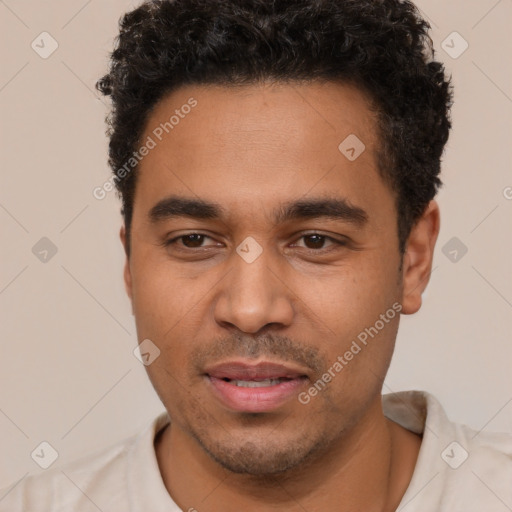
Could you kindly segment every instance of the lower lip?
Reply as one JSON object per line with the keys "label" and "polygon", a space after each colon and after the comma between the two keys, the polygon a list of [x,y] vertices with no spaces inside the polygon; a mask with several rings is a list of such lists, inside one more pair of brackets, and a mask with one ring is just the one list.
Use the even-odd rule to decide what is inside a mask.
{"label": "lower lip", "polygon": [[240,412],[247,412],[251,413],[264,412],[269,412],[279,407],[292,397],[297,395],[300,389],[304,384],[305,378],[299,378],[288,380],[272,386],[258,387],[242,387],[211,376],[206,377],[211,384],[212,390],[222,403],[230,409]]}

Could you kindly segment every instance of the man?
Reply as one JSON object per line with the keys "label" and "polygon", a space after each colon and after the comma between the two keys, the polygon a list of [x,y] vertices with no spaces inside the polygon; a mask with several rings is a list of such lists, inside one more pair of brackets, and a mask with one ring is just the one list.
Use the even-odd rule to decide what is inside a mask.
{"label": "man", "polygon": [[109,71],[97,87],[114,101],[110,124],[110,162],[123,204],[121,238],[127,256],[124,276],[151,382],[167,410],[142,434],[83,460],[26,480],[9,490],[0,504],[0,510],[203,511],[407,511],[503,511],[512,509],[512,435],[478,432],[450,422],[434,397],[424,392],[404,392],[382,397],[382,385],[391,360],[401,314],[417,313],[429,278],[440,219],[435,197],[439,184],[440,159],[448,137],[451,90],[441,64],[435,61],[427,27],[411,2],[394,0],[176,0],[148,1],[124,17]]}

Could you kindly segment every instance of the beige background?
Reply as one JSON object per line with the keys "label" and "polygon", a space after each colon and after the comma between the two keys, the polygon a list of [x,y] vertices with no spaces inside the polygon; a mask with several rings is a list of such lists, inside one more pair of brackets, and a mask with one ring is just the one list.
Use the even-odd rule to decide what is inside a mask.
{"label": "beige background", "polygon": [[[0,80],[2,182],[0,190],[1,255],[0,292],[2,354],[0,361],[0,488],[28,474],[41,471],[29,455],[44,439],[56,448],[61,463],[110,444],[141,429],[163,408],[132,352],[137,343],[133,319],[122,283],[123,252],[117,236],[120,224],[119,205],[114,193],[99,202],[91,193],[109,177],[103,119],[107,106],[94,90],[94,82],[104,72],[119,16],[134,4],[125,0],[53,0],[48,2],[0,0],[2,66]],[[421,313],[402,320],[395,358],[385,385],[385,392],[416,388],[429,390],[441,400],[452,419],[480,429],[512,431],[512,271],[512,199],[511,147],[512,113],[511,34],[512,0],[423,0],[417,3],[431,22],[438,55],[453,74],[456,93],[454,128],[444,162],[444,187],[439,197],[443,215],[433,274]],[[42,59],[30,46],[43,30],[49,32],[60,46],[48,59]],[[45,263],[36,258],[31,248],[43,237],[49,238],[59,251]],[[467,254],[454,264],[441,249],[455,236],[468,248]],[[440,47],[445,38],[452,54],[463,48],[455,30],[470,44],[466,52],[454,59]]]}

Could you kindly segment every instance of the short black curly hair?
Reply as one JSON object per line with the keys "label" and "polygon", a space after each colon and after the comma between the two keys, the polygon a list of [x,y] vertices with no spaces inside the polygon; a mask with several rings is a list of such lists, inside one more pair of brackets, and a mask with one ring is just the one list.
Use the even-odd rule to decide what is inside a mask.
{"label": "short black curly hair", "polygon": [[[396,195],[399,248],[403,255],[410,231],[442,184],[439,178],[441,158],[451,125],[452,87],[441,63],[435,61],[432,41],[428,35],[429,25],[409,0],[149,0],[123,16],[108,72],[96,85],[103,94],[112,96],[112,111],[108,118],[109,164],[115,174],[129,160],[141,138],[150,112],[164,96],[182,86],[195,84],[242,85],[267,81],[335,81],[355,84],[371,98],[378,117],[379,153],[378,158],[379,172]],[[126,252],[129,256],[129,239],[137,174],[135,169],[124,178],[116,180],[127,234]]]}

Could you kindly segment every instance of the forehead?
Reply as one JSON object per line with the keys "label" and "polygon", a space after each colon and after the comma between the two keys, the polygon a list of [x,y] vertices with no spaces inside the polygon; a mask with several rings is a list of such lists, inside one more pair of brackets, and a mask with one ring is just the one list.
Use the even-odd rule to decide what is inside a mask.
{"label": "forehead", "polygon": [[367,203],[391,199],[392,193],[383,182],[377,170],[378,141],[375,116],[365,95],[351,85],[333,83],[285,84],[264,84],[237,87],[215,86],[187,86],[168,95],[156,105],[148,119],[142,141],[151,139],[153,147],[139,164],[135,204],[147,211],[159,200],[168,195],[196,196],[230,206],[248,210],[282,203],[309,195],[348,198],[353,203]]}

